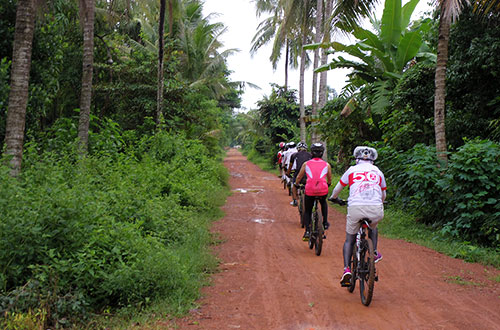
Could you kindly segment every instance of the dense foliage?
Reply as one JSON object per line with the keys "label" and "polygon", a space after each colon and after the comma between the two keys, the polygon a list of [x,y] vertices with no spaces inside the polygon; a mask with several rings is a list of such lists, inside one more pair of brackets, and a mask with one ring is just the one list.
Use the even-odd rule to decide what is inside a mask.
{"label": "dense foliage", "polygon": [[[1,167],[0,210],[2,217],[0,224],[0,313],[42,309],[50,321],[64,325],[65,321],[75,321],[103,308],[143,305],[160,298],[170,301],[173,306],[182,310],[194,298],[198,296],[198,289],[204,282],[204,275],[215,263],[205,247],[211,242],[208,232],[208,217],[224,198],[227,175],[220,164],[199,141],[164,133],[144,137],[132,144],[122,145],[126,152],[116,153],[114,141],[105,137],[119,132],[105,128],[100,134],[94,135],[93,139],[107,141],[94,156],[79,160],[74,153],[59,154],[55,152],[38,154],[36,144],[31,144],[26,155],[27,163],[21,177],[15,179],[9,176],[7,167]],[[123,136],[117,136],[118,140],[123,141]]]}
{"label": "dense foliage", "polygon": [[[210,22],[203,14],[203,2],[198,0],[178,1],[166,19],[162,114],[157,118],[159,1],[96,1],[94,40],[93,79],[88,154],[83,158],[77,150],[77,134],[82,78],[83,42],[81,17],[83,10],[76,1],[52,0],[38,3],[32,50],[22,172],[13,179],[5,165],[0,166],[0,328],[59,328],[82,322],[94,313],[110,312],[127,306],[136,311],[159,300],[166,305],[168,314],[186,311],[199,294],[199,289],[216,263],[207,246],[213,241],[208,231],[210,219],[219,215],[218,206],[225,200],[227,175],[220,162],[221,148],[231,142],[234,108],[240,107],[240,83],[230,81],[226,60],[233,51],[223,50],[218,38],[224,30],[223,24]],[[0,149],[4,146],[17,0],[0,0]]]}

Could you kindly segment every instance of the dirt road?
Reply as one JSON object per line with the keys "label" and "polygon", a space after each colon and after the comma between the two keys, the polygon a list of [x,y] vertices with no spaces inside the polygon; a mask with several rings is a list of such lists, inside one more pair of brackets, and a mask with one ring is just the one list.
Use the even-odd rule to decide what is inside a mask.
{"label": "dirt road", "polygon": [[214,224],[213,231],[219,232],[224,242],[214,249],[221,261],[220,272],[213,276],[213,284],[204,289],[199,309],[192,310],[188,317],[175,321],[177,329],[284,329],[288,330],[361,329],[500,329],[500,284],[492,279],[500,273],[495,269],[450,258],[426,248],[403,241],[379,238],[379,248],[385,259],[376,265],[380,280],[376,282],[373,301],[368,308],[360,303],[358,286],[352,294],[338,284],[343,268],[341,250],[345,234],[345,216],[330,207],[329,212],[330,229],[320,257],[316,256],[301,239],[303,231],[300,227],[297,209],[289,205],[290,199],[277,178],[253,165],[237,151],[231,149],[224,163],[231,175],[230,182],[233,192],[224,207],[225,217]]}

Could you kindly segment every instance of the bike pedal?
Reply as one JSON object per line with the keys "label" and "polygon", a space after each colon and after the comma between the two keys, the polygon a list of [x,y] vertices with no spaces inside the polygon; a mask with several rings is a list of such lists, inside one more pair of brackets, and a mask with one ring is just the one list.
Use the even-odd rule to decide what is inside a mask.
{"label": "bike pedal", "polygon": [[378,276],[375,276],[375,281],[378,281]]}
{"label": "bike pedal", "polygon": [[351,285],[351,283],[346,283],[342,284],[341,282],[341,287],[350,287]]}

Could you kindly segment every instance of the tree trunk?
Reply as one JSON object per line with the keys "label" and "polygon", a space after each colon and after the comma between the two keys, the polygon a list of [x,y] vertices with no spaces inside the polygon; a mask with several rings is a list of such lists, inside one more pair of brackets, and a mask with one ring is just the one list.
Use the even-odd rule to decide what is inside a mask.
{"label": "tree trunk", "polygon": [[[312,115],[315,120],[318,112],[317,96],[318,92],[318,74],[314,71],[317,69],[319,61],[319,50],[317,47],[314,51],[313,69],[312,94],[312,99],[311,103],[312,107]],[[323,28],[322,29],[323,4],[323,0],[317,0],[316,18],[315,25],[315,43],[320,43],[322,38],[322,34]],[[313,143],[318,141],[318,135],[316,129],[316,122],[312,120],[312,130],[311,134]]]}
{"label": "tree trunk", "polygon": [[[318,111],[323,108],[326,104],[327,100],[327,93],[328,89],[327,78],[328,71],[324,71],[320,73],[319,93],[317,107]],[[326,0],[326,2],[323,17],[324,17],[322,25],[323,25],[323,37],[322,42],[326,43],[330,42],[330,27],[328,18],[331,14],[333,6],[333,0]],[[320,62],[322,66],[327,64],[328,57],[327,50],[322,48],[321,56],[321,60]],[[325,147],[323,158],[325,161],[328,159],[327,148],[327,141],[322,137],[324,136],[319,136],[319,138]]]}
{"label": "tree trunk", "polygon": [[[299,93],[300,111],[300,137],[301,141],[306,141],[306,135],[305,114],[304,91],[305,70],[306,58],[306,51],[302,48],[301,54],[300,67]],[[304,31],[303,42],[303,46],[306,41],[306,35]]]}
{"label": "tree trunk", "polygon": [[88,148],[88,139],[92,90],[93,68],[94,42],[94,15],[95,5],[94,0],[80,1],[83,8],[80,19],[83,20],[83,58],[82,83],[80,105],[80,112],[78,132],[80,147],[80,152],[83,154],[87,152]]}
{"label": "tree trunk", "polygon": [[287,40],[285,42],[286,47],[285,60],[285,83],[284,87],[286,92],[288,88],[288,74],[289,56],[290,56],[289,51],[289,44],[288,37]]}
{"label": "tree trunk", "polygon": [[162,114],[163,96],[163,68],[164,60],[163,62],[164,56],[164,30],[165,12],[166,0],[160,0],[160,6],[159,29],[159,36],[158,59],[158,70],[157,103],[157,108],[156,119],[157,127],[159,127],[161,119]]}
{"label": "tree trunk", "polygon": [[434,119],[437,159],[447,164],[447,150],[445,128],[445,110],[446,88],[446,70],[448,55],[448,49],[450,26],[450,18],[444,15],[444,11],[442,8],[441,11],[438,42],[438,48],[435,79]]}
{"label": "tree trunk", "polygon": [[11,156],[10,165],[12,176],[17,176],[21,170],[24,136],[26,110],[28,99],[30,69],[31,65],[32,44],[34,32],[35,18],[35,0],[18,0],[12,59],[11,80],[6,124],[5,145],[5,154]]}

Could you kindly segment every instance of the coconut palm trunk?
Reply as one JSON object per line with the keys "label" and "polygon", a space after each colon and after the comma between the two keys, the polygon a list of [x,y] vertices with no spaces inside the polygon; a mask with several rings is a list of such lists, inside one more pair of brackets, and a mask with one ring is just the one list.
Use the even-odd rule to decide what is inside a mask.
{"label": "coconut palm trunk", "polygon": [[93,66],[94,46],[94,19],[95,5],[94,0],[83,0],[80,2],[81,8],[80,20],[83,20],[83,57],[82,80],[80,107],[80,113],[78,130],[78,134],[80,145],[80,152],[83,154],[87,152],[88,148],[88,141],[91,103],[92,93]]}
{"label": "coconut palm trunk", "polygon": [[448,49],[450,26],[451,22],[449,17],[445,13],[444,6],[442,6],[440,21],[438,41],[438,48],[435,79],[434,118],[437,159],[447,164],[447,150],[445,128],[445,109],[446,87],[446,70],[448,55]]}
{"label": "coconut palm trunk", "polygon": [[[320,58],[319,50],[317,47],[314,51],[313,69],[312,94],[312,114],[313,118],[312,125],[312,130],[311,134],[312,138],[312,142],[317,142],[318,138],[316,128],[316,122],[314,121],[316,118],[318,110],[317,98],[318,94],[318,75],[315,71],[318,66]],[[323,18],[322,20],[323,12],[323,0],[317,0],[316,12],[315,29],[315,43],[320,43],[322,36],[323,29],[322,26]]]}
{"label": "coconut palm trunk", "polygon": [[[305,111],[304,88],[305,77],[306,55],[306,50],[302,49],[301,53],[300,66],[299,93],[300,115],[300,137],[301,141],[306,141],[306,134],[305,115]],[[304,45],[306,42],[306,35],[304,32],[302,43]]]}
{"label": "coconut palm trunk", "polygon": [[290,54],[289,43],[288,37],[287,40],[285,42],[286,51],[285,52],[285,69],[284,67],[285,73],[285,82],[284,86],[286,92],[288,88],[288,74],[289,58]]}
{"label": "coconut palm trunk", "polygon": [[[156,118],[157,126],[159,126],[161,118],[163,101],[163,80],[164,72],[163,68],[164,64],[164,29],[166,4],[166,0],[160,0],[160,6],[159,29],[159,35],[158,58],[158,76],[157,99],[157,109]],[[169,1],[169,10],[171,5]]]}
{"label": "coconut palm trunk", "polygon": [[[328,88],[327,81],[327,75],[328,71],[325,70],[320,73],[319,89],[318,96],[318,100],[317,107],[318,111],[323,108],[326,104],[327,100],[327,92]],[[333,0],[326,0],[324,9],[322,27],[323,25],[323,42],[327,44],[330,40],[330,31],[329,18],[331,14],[333,6]],[[321,58],[320,63],[322,66],[327,64],[328,56],[326,49],[322,48],[321,54]],[[323,154],[323,158],[325,161],[328,159],[327,148],[327,142],[323,136],[318,136],[319,140],[324,144],[325,150]]]}
{"label": "coconut palm trunk", "polygon": [[11,80],[7,115],[5,141],[5,154],[12,156],[10,161],[11,175],[17,176],[21,169],[25,124],[25,120],[28,97],[29,80],[31,64],[32,44],[34,32],[35,20],[35,0],[18,0],[17,5],[16,21],[14,37],[11,76]]}

